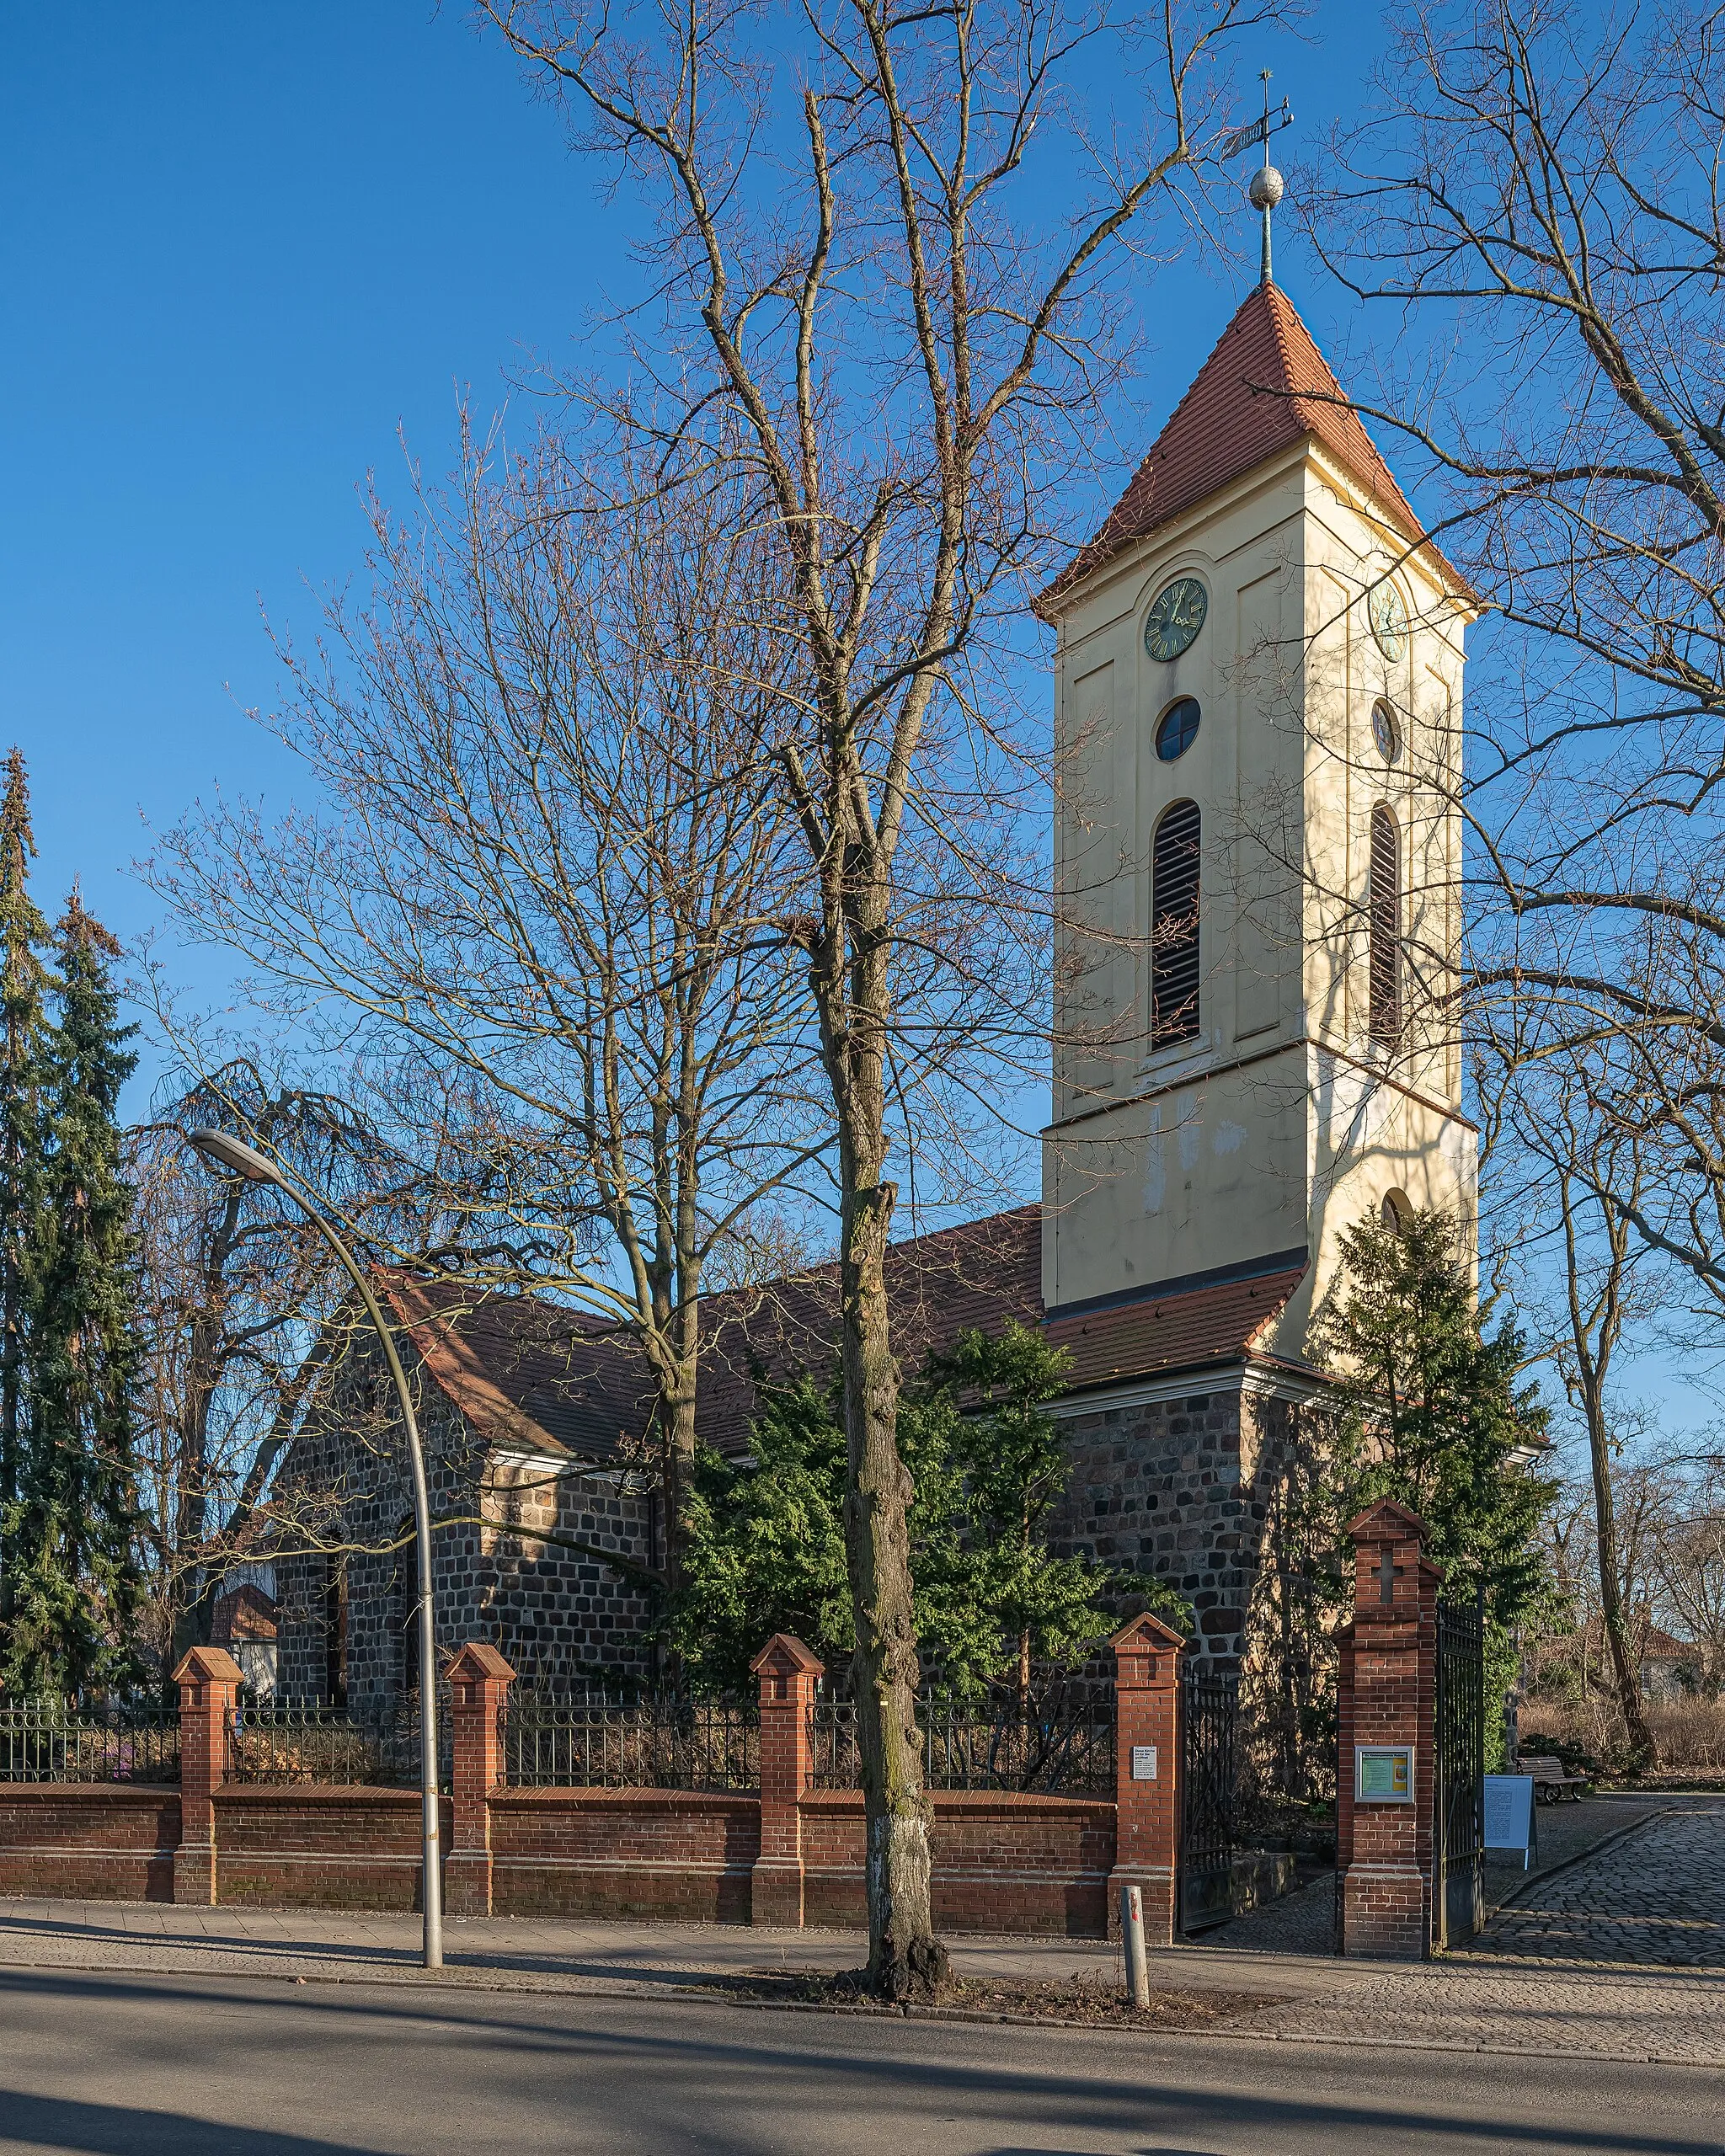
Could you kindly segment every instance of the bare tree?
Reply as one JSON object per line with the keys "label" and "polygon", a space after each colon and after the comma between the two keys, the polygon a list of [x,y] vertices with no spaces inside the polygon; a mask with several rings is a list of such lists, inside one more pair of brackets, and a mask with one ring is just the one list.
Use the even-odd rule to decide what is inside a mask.
{"label": "bare tree", "polygon": [[654,1377],[653,1434],[667,1496],[667,1576],[676,1584],[681,1492],[694,1449],[702,1273],[762,1203],[820,1191],[825,1127],[806,1110],[807,990],[794,941],[807,877],[770,760],[798,686],[798,649],[773,616],[774,574],[745,481],[627,456],[597,477],[549,436],[521,457],[469,439],[452,494],[421,490],[406,525],[372,499],[371,598],[357,611],[335,600],[314,656],[281,647],[294,696],[271,723],[329,804],[270,825],[258,810],[216,804],[169,835],[151,873],[190,932],[247,954],[260,1001],[354,1072],[371,1116],[417,1163],[445,1215],[443,1249],[399,1253],[458,1274],[475,1294],[528,1286],[575,1301],[637,1338]]}
{"label": "bare tree", "polygon": [[[818,886],[806,951],[838,1144],[844,1389],[849,1460],[846,1524],[868,1842],[872,1983],[888,1997],[927,1995],[943,1982],[947,1962],[932,1929],[927,1819],[913,1714],[919,1675],[884,1259],[899,1188],[889,1155],[899,1096],[966,1036],[1006,1063],[1028,1029],[1023,968],[1007,961],[1012,918],[1047,920],[1013,827],[1023,766],[1005,622],[1055,560],[1049,549],[1114,372],[1117,287],[1135,224],[1153,204],[1182,215],[1179,181],[1200,162],[1211,49],[1252,13],[1236,2],[1144,19],[965,0],[940,9],[846,0],[825,9],[569,6],[559,0],[479,0],[538,89],[563,105],[607,188],[638,183],[649,200],[664,333],[637,348],[677,427],[702,436],[719,413],[743,440],[747,472],[766,495],[809,686],[803,724],[778,760]],[[1078,109],[1086,76],[1148,83],[1149,128],[1118,154],[1087,138]],[[1097,194],[1022,208],[1033,168],[1055,189],[1097,173]]]}
{"label": "bare tree", "polygon": [[266,1073],[244,1059],[227,1062],[166,1100],[153,1119],[131,1133],[129,1172],[137,1193],[142,1324],[138,1444],[154,1651],[165,1671],[185,1646],[208,1640],[212,1604],[231,1566],[255,1553],[254,1530],[270,1519],[274,1474],[320,1385],[330,1378],[344,1337],[332,1319],[344,1296],[323,1243],[271,1192],[233,1178],[216,1179],[184,1145],[187,1131],[212,1123],[245,1130],[331,1195],[346,1215],[399,1243],[414,1237],[406,1214],[419,1201],[400,1187],[403,1166],[346,1103]]}
{"label": "bare tree", "polygon": [[1725,1312],[1725,281],[1719,176],[1725,140],[1725,16],[1716,8],[1669,7],[1623,18],[1495,0],[1404,11],[1378,72],[1376,110],[1334,146],[1332,184],[1313,200],[1320,244],[1357,292],[1397,308],[1414,356],[1369,415],[1424,454],[1443,544],[1460,557],[1495,618],[1470,690],[1470,767],[1461,803],[1469,829],[1470,964],[1465,990],[1497,1054],[1523,1071],[1575,1059],[1604,1148],[1585,1142],[1574,1172],[1635,1161],[1633,1188],[1600,1192],[1648,1249],[1670,1260],[1714,1325]]}
{"label": "bare tree", "polygon": [[[1642,1706],[1640,1656],[1631,1620],[1637,1598],[1637,1550],[1625,1548],[1618,1522],[1618,1481],[1625,1462],[1625,1422],[1613,1398],[1614,1366],[1626,1340],[1648,1324],[1658,1308],[1645,1246],[1635,1234],[1631,1218],[1644,1198],[1645,1171],[1634,1139],[1595,1111],[1595,1097],[1614,1082],[1608,1054],[1523,1067],[1487,1062],[1502,1113],[1493,1118],[1500,1171],[1512,1156],[1532,1171],[1519,1177],[1514,1200],[1498,1199],[1518,1213],[1524,1236],[1542,1203],[1555,1212],[1560,1261],[1557,1297],[1567,1338],[1559,1338],[1555,1360],[1572,1408],[1580,1419],[1588,1449],[1593,1542],[1591,1577],[1632,1769],[1640,1772],[1655,1763],[1655,1745]],[[1543,1251],[1537,1251],[1529,1270],[1536,1306],[1542,1287]]]}
{"label": "bare tree", "polygon": [[1725,1689],[1725,1463],[1717,1455],[1673,1459],[1669,1448],[1653,1469],[1663,1486],[1650,1550],[1653,1609],[1674,1636],[1695,1648],[1694,1679],[1703,1694],[1717,1699]]}

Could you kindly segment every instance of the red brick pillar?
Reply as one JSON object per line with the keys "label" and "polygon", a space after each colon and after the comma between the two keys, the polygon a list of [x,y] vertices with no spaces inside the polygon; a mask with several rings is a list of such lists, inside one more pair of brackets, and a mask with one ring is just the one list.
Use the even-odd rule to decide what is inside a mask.
{"label": "red brick pillar", "polygon": [[1124,1884],[1140,1886],[1146,1945],[1172,1945],[1176,1929],[1180,1825],[1179,1743],[1180,1667],[1185,1644],[1180,1635],[1147,1613],[1132,1620],[1110,1642],[1116,1657],[1117,1737],[1116,1853],[1108,1889],[1108,1924],[1111,1935],[1118,1928],[1119,1888]]}
{"label": "red brick pillar", "polygon": [[1393,1501],[1381,1500],[1348,1526],[1356,1550],[1353,1620],[1338,1633],[1338,1875],[1341,1951],[1348,1957],[1423,1960],[1430,1942],[1437,1571],[1422,1555],[1427,1529],[1417,1515]]}
{"label": "red brick pillar", "polygon": [[496,1647],[483,1642],[467,1642],[454,1656],[447,1668],[451,1699],[452,1771],[452,1833],[444,1876],[445,1908],[451,1917],[489,1916],[493,1908],[493,1865],[490,1830],[490,1796],[505,1779],[500,1712],[515,1672]]}
{"label": "red brick pillar", "polygon": [[200,1646],[189,1650],[173,1674],[179,1690],[181,1837],[174,1866],[174,1900],[178,1905],[214,1906],[218,1899],[214,1795],[226,1779],[237,1694],[244,1677],[238,1664],[225,1649]]}
{"label": "red brick pillar", "polygon": [[750,1666],[760,1682],[761,1833],[759,1854],[751,1875],[751,1922],[757,1925],[801,1928],[804,1923],[804,1879],[800,1801],[811,1770],[810,1714],[822,1663],[803,1642],[782,1632],[772,1638]]}

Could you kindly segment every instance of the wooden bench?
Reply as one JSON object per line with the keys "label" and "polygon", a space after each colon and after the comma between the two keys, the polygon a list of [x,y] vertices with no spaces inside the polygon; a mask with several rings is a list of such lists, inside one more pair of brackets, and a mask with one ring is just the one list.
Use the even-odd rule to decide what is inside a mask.
{"label": "wooden bench", "polygon": [[1519,1771],[1532,1777],[1537,1800],[1548,1805],[1559,1801],[1567,1791],[1573,1801],[1579,1801],[1588,1778],[1567,1774],[1561,1760],[1551,1756],[1523,1756],[1519,1762]]}

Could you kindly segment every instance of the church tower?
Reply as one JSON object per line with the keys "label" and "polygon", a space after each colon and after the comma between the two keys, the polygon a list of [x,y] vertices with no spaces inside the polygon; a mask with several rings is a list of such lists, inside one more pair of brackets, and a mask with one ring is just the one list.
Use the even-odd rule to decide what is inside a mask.
{"label": "church tower", "polygon": [[[1113,1437],[1088,1449],[1092,1518],[1072,1525],[1097,1550],[1139,1558],[1194,1595],[1214,1652],[1239,1652],[1255,1556],[1249,1545],[1276,1401],[1295,1402],[1319,1380],[1306,1355],[1310,1319],[1336,1278],[1341,1235],[1364,1215],[1430,1207],[1455,1214],[1474,1249],[1477,1133],[1461,1112],[1461,1054],[1453,1015],[1460,924],[1462,630],[1477,611],[1465,584],[1432,546],[1286,296],[1265,277],[1240,307],[1102,529],[1043,599],[1057,632],[1055,885],[1061,920],[1055,1001],[1054,1113],[1044,1139],[1043,1294],[1051,1338],[1074,1347],[1092,1383],[1113,1377]],[[1194,1448],[1165,1417],[1194,1386],[1158,1345],[1176,1326],[1237,1358],[1239,1393],[1223,1404],[1215,1385],[1194,1402],[1217,1428],[1216,1460],[1194,1470],[1208,1542],[1224,1482],[1240,1497],[1231,1561],[1190,1572],[1166,1564],[1165,1534],[1105,1534],[1098,1524],[1143,1508]],[[1126,1443],[1120,1423],[1161,1403],[1164,1423]],[[1112,1486],[1130,1466],[1143,1492]]]}
{"label": "church tower", "polygon": [[1185,1283],[1302,1268],[1276,1333],[1277,1353],[1300,1362],[1307,1316],[1332,1281],[1340,1231],[1385,1205],[1444,1209],[1473,1228],[1475,1131],[1461,1114],[1459,1046],[1451,1016],[1459,923],[1459,776],[1466,585],[1421,537],[1419,525],[1285,295],[1263,282],[1241,307],[1103,529],[1044,600],[1058,628],[1056,876],[1064,930],[1056,992],[1054,1118],[1044,1144],[1044,1295],[1049,1318]]}

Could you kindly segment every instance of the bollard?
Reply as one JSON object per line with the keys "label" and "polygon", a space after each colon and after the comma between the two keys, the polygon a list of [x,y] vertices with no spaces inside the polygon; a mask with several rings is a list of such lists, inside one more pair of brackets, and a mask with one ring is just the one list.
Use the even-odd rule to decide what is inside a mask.
{"label": "bollard", "polygon": [[1127,1988],[1135,2006],[1147,2009],[1150,2000],[1148,1972],[1144,1936],[1141,1889],[1138,1885],[1123,1885],[1120,1890],[1120,1927],[1125,1961]]}

